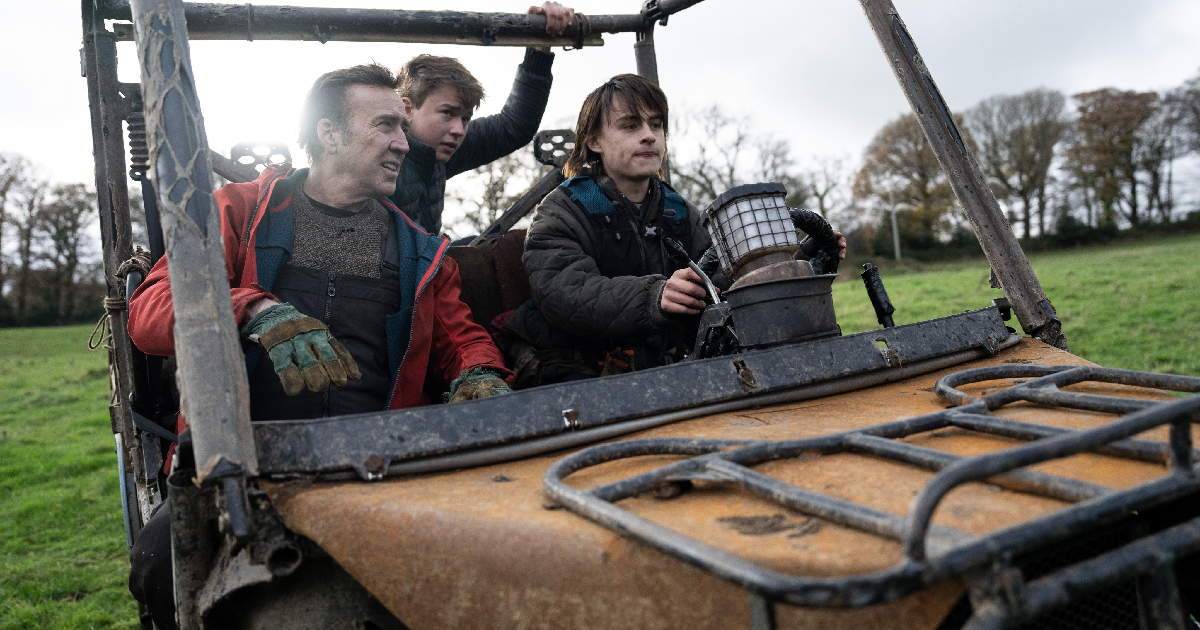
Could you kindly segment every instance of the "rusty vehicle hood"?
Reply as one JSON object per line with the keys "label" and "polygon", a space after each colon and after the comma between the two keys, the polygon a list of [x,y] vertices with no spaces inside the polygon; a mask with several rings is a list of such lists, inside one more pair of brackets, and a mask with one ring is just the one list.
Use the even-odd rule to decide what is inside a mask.
{"label": "rusty vehicle hood", "polygon": [[[542,489],[542,474],[567,451],[502,464],[367,483],[263,483],[288,528],[314,541],[411,628],[711,628],[750,627],[747,596],[743,589],[549,504]],[[807,517],[717,483],[698,483],[694,490],[668,500],[643,495],[620,502],[623,508],[774,570],[801,576],[840,576],[880,570],[900,560],[900,544]],[[1079,357],[1029,338],[991,357],[895,383],[824,398],[708,416],[660,427],[621,438],[680,437],[780,440],[820,436],[941,410],[947,406],[932,391],[937,378],[961,369],[1004,364],[1091,365]],[[766,463],[756,469],[798,486],[901,515],[932,473],[897,463],[848,453]],[[936,627],[963,592],[961,583],[947,582],[895,601],[854,609],[804,609],[779,605],[779,628]],[[949,495],[933,521],[979,536],[1064,507],[1064,502],[970,483]],[[1085,453],[1032,468],[1117,489],[1164,475],[1163,466]],[[1012,446],[1016,441],[957,429],[944,429],[905,438],[911,443],[960,455],[972,455]],[[1020,403],[1000,411],[1003,417],[1071,428],[1095,427],[1112,416]],[[644,457],[605,464],[570,477],[573,486],[588,487],[662,465],[671,458]],[[1086,384],[1074,391],[1170,399],[1166,393],[1118,385]],[[1007,385],[1003,380],[966,388],[973,393]],[[1166,442],[1166,429],[1141,436]]]}

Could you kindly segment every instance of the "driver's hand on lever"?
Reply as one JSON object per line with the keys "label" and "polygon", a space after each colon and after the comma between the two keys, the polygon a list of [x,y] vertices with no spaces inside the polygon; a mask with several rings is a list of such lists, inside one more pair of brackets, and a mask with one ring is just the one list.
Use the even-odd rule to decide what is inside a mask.
{"label": "driver's hand on lever", "polygon": [[683,268],[674,272],[665,285],[660,302],[660,308],[664,313],[693,315],[701,312],[706,307],[705,298],[707,294],[700,278],[691,268]]}

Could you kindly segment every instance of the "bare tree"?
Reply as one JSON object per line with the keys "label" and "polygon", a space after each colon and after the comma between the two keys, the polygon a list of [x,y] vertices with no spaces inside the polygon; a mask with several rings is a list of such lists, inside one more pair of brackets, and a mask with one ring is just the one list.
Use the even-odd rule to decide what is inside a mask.
{"label": "bare tree", "polygon": [[745,182],[739,175],[744,170],[743,155],[749,148],[752,142],[749,117],[733,117],[725,112],[718,105],[714,104],[697,112],[684,112],[676,116],[679,128],[668,144],[672,153],[672,169],[676,187],[683,196],[697,204],[706,204],[726,190]]}
{"label": "bare tree", "polygon": [[673,186],[688,200],[702,207],[721,193],[738,185],[762,182],[778,182],[784,184],[789,192],[786,203],[794,207],[805,207],[811,196],[808,183],[798,171],[787,140],[773,136],[756,134],[749,116],[735,116],[727,113],[718,105],[714,104],[698,111],[685,111],[675,116],[679,130],[672,134],[668,144],[672,161]]}
{"label": "bare tree", "polygon": [[980,163],[1003,199],[1020,199],[1024,238],[1032,237],[1033,205],[1037,200],[1038,234],[1046,234],[1046,191],[1056,147],[1063,138],[1069,124],[1065,111],[1065,97],[1057,91],[1040,88],[1013,96],[996,96],[986,99],[967,112],[966,119],[970,129],[978,142]]}
{"label": "bare tree", "polygon": [[1182,150],[1190,152],[1195,151],[1200,152],[1200,74],[1169,93],[1167,99],[1175,110],[1178,117],[1182,139]]}
{"label": "bare tree", "polygon": [[1138,131],[1134,154],[1135,166],[1146,175],[1146,216],[1152,220],[1157,209],[1161,222],[1171,222],[1174,205],[1174,162],[1180,155],[1182,114],[1177,102],[1168,95],[1150,117],[1143,123]]}
{"label": "bare tree", "polygon": [[21,181],[10,194],[15,198],[14,210],[9,213],[8,220],[13,227],[16,234],[16,270],[13,294],[15,294],[15,315],[19,319],[24,317],[30,296],[31,282],[36,254],[35,244],[42,216],[40,211],[49,187],[48,183],[33,176],[28,176],[25,180]]}
{"label": "bare tree", "polygon": [[531,186],[543,177],[550,167],[540,164],[533,156],[529,146],[476,169],[451,182],[455,185],[448,192],[448,199],[462,208],[465,216],[454,221],[452,229],[463,234],[479,234],[488,227]]}
{"label": "bare tree", "polygon": [[27,168],[27,164],[22,156],[0,152],[0,292],[2,292],[6,281],[5,268],[3,258],[3,238],[6,227],[9,223],[8,212],[8,204],[10,195],[24,179]]}
{"label": "bare tree", "polygon": [[841,195],[839,189],[845,181],[846,176],[843,158],[824,156],[820,156],[813,159],[814,165],[808,172],[805,178],[808,184],[808,188],[816,205],[816,210],[829,220],[833,220],[833,216],[844,204],[840,202]]}
{"label": "bare tree", "polygon": [[93,195],[84,184],[68,184],[55,186],[38,212],[38,220],[35,226],[35,233],[43,242],[39,258],[49,263],[49,293],[43,301],[54,306],[53,310],[60,321],[69,321],[73,318],[77,304],[75,288],[80,280],[79,273],[85,261],[85,248],[89,241],[86,230],[89,217],[94,214]]}
{"label": "bare tree", "polygon": [[762,136],[753,142],[755,163],[754,176],[739,183],[777,182],[783,184],[788,190],[786,201],[790,207],[806,208],[812,198],[810,184],[804,173],[796,170],[796,163],[791,154],[790,144],[784,139]]}

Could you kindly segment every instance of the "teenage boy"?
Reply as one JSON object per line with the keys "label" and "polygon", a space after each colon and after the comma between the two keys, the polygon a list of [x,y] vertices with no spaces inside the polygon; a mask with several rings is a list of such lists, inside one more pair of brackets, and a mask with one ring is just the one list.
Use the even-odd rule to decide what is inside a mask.
{"label": "teenage boy", "polygon": [[[627,74],[614,77],[586,97],[577,120],[575,146],[563,170],[568,179],[543,200],[528,231],[523,261],[530,278],[532,300],[515,311],[504,328],[509,335],[508,354],[519,387],[575,380],[676,363],[691,347],[697,321],[694,316],[703,311],[706,295],[695,272],[668,256],[663,237],[670,237],[682,245],[694,261],[712,244],[708,232],[700,227],[701,213],[663,181],[662,163],[667,154],[668,102],[660,88],[643,77]],[[840,258],[845,256],[845,242],[839,233]]]}
{"label": "teenage boy", "polygon": [[520,387],[575,380],[677,362],[690,345],[688,320],[704,308],[705,293],[695,273],[669,258],[661,237],[668,236],[680,242],[695,261],[710,245],[709,235],[699,224],[701,214],[661,179],[666,147],[668,103],[661,89],[641,76],[626,74],[612,78],[585,99],[576,127],[576,143],[563,172],[570,178],[546,197],[539,207],[528,233],[522,262],[530,276],[532,300],[515,311],[504,327],[510,335],[509,356]]}
{"label": "teenage boy", "polygon": [[[523,63],[519,66],[512,90],[500,113],[472,121],[472,115],[485,95],[482,85],[457,59],[420,54],[401,67],[397,74],[399,89],[409,121],[407,136],[410,151],[396,180],[396,190],[389,198],[403,212],[431,234],[441,234],[446,179],[489,163],[513,152],[529,143],[537,132],[547,103],[552,81],[551,68],[554,56],[547,48],[527,48]],[[574,20],[574,10],[553,2],[546,2],[540,7],[530,7],[528,13],[546,15],[546,32],[552,36],[560,35]]]}

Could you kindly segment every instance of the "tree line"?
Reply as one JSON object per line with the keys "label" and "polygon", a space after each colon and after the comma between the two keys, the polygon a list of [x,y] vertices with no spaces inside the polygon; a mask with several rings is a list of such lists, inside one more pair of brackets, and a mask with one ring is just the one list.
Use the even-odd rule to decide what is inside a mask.
{"label": "tree line", "polygon": [[[956,116],[958,126],[1019,237],[1049,245],[1067,245],[1113,237],[1119,230],[1180,222],[1200,223],[1200,213],[1180,201],[1188,193],[1196,195],[1196,180],[1180,181],[1175,166],[1190,155],[1200,155],[1200,75],[1170,90],[1141,92],[1104,88],[1068,96],[1057,90],[1038,88],[1021,94],[992,96]],[[898,240],[901,250],[920,259],[977,253],[979,247],[949,183],[914,114],[907,113],[882,126],[854,166],[848,157],[815,157],[798,161],[788,141],[756,130],[751,117],[733,115],[714,104],[701,109],[673,113],[669,155],[674,187],[701,208],[727,188],[746,183],[777,180],[789,187],[789,204],[819,211],[850,237],[852,249],[862,254],[892,256]],[[484,168],[453,189],[466,218],[450,226],[464,233],[476,232],[507,208],[541,172],[526,150]]]}
{"label": "tree line", "polygon": [[[1182,188],[1194,193],[1195,181],[1179,182],[1175,166],[1190,155],[1200,155],[1200,79],[1199,75],[1170,90],[1138,92],[1106,88],[1071,95],[1044,88],[987,98],[958,117],[958,126],[1008,216],[1011,227],[1022,239],[1067,245],[1114,236],[1119,230],[1200,219],[1194,208],[1180,206]],[[955,244],[977,249],[949,185],[913,114],[904,114],[879,131],[865,151],[862,164],[850,180],[853,210],[871,248],[891,254],[891,220],[897,216],[901,247],[936,258],[936,250],[956,250]]]}
{"label": "tree line", "polygon": [[19,155],[0,153],[0,326],[27,325],[51,325],[94,321],[103,311],[102,300],[105,294],[99,255],[94,246],[96,211],[94,191],[82,183],[52,184],[40,176],[35,167]]}
{"label": "tree line", "polygon": [[[1200,156],[1200,75],[1161,93],[1106,88],[1070,95],[1046,88],[988,98],[955,117],[965,141],[985,173],[1015,232],[1025,240],[1064,245],[1111,238],[1121,230],[1182,223],[1200,229],[1200,212],[1180,200],[1197,197],[1195,177],[1181,181],[1176,164]],[[737,116],[715,105],[674,114],[669,158],[674,188],[701,207],[726,189],[749,182],[778,181],[789,187],[789,205],[817,210],[846,233],[856,254],[894,256],[896,240],[904,254],[923,259],[976,253],[980,250],[948,181],[913,114],[904,114],[880,128],[855,166],[845,157],[816,157],[797,161],[787,140],[757,130],[750,116]],[[75,323],[99,317],[105,292],[97,243],[95,194],[85,183],[51,184],[22,156],[0,152],[0,326]],[[447,206],[458,207],[459,219],[447,221],[452,235],[478,234],[547,171],[525,149],[450,182]],[[137,194],[131,197],[135,236],[145,232]]]}

